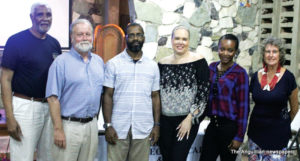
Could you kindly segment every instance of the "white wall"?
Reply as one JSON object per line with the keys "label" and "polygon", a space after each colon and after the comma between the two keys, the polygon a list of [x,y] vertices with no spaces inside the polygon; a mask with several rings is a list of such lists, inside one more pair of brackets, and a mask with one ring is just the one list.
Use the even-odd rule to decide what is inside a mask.
{"label": "white wall", "polygon": [[31,27],[32,24],[30,18],[30,13],[31,5],[37,1],[46,2],[52,9],[52,14],[53,20],[52,25],[50,29],[49,34],[55,37],[60,43],[62,47],[69,47],[69,0],[0,0],[0,18],[1,22],[0,29],[0,47],[3,47],[10,36],[16,33]]}

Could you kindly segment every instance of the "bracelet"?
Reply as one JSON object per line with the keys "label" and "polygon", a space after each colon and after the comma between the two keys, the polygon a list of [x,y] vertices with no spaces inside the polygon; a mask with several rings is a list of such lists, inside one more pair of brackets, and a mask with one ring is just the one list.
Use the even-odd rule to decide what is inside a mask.
{"label": "bracelet", "polygon": [[158,122],[154,122],[154,126],[160,126],[160,123]]}

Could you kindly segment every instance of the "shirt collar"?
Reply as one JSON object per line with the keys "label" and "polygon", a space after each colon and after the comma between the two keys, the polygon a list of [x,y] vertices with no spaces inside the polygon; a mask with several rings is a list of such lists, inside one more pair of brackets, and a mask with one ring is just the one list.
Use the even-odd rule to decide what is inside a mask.
{"label": "shirt collar", "polygon": [[[125,48],[122,53],[123,57],[127,60],[131,62],[133,62],[132,56],[131,58],[130,56],[127,52],[126,49],[128,48]],[[144,59],[144,54],[142,54],[142,57],[136,62],[142,62]]]}
{"label": "shirt collar", "polygon": [[[211,68],[216,74],[217,70],[217,67],[219,63],[220,65],[220,61],[216,62],[215,65]],[[232,66],[228,69],[227,68],[226,74],[227,72],[227,71],[231,71],[234,67],[235,69],[236,64],[237,65],[235,61]]]}
{"label": "shirt collar", "polygon": [[[74,48],[73,46],[70,51],[71,54],[76,57],[82,60],[83,62],[83,58]],[[92,55],[90,51],[88,53],[88,60],[90,61],[92,57]]]}

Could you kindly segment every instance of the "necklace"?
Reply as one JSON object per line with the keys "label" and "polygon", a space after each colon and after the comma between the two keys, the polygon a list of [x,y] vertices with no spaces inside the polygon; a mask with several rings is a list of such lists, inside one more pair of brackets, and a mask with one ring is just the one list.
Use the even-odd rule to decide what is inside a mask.
{"label": "necklace", "polygon": [[263,69],[261,83],[261,89],[269,91],[273,90],[277,82],[280,75],[280,71],[281,67],[282,66],[278,65],[276,72],[271,81],[268,85],[267,80],[267,75],[268,69],[266,65]]}

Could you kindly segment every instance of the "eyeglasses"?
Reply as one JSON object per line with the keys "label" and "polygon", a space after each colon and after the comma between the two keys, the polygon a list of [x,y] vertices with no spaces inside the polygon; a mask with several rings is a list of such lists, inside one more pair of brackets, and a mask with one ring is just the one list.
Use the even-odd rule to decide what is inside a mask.
{"label": "eyeglasses", "polygon": [[128,39],[134,39],[136,36],[137,39],[141,39],[144,38],[144,34],[140,33],[135,34],[131,33],[132,34],[128,34],[126,35]]}
{"label": "eyeglasses", "polygon": [[265,50],[266,55],[267,54],[271,54],[271,53],[275,54],[279,53],[279,50]]}

